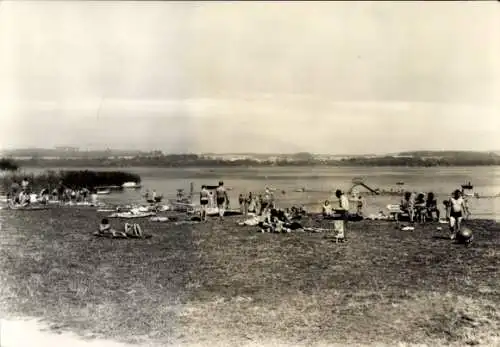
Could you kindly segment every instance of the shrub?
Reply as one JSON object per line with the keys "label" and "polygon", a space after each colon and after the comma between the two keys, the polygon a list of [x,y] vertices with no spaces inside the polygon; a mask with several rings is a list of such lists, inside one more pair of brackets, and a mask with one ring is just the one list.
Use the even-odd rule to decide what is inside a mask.
{"label": "shrub", "polygon": [[14,182],[20,183],[26,177],[31,184],[31,189],[37,192],[43,188],[54,189],[61,183],[68,188],[77,189],[85,187],[89,188],[93,188],[101,186],[120,186],[126,182],[133,182],[140,183],[141,179],[139,175],[125,172],[115,171],[96,171],[85,170],[81,171],[48,171],[38,174],[28,174],[21,172],[15,172],[5,175],[1,179],[1,185],[4,191],[8,191]]}
{"label": "shrub", "polygon": [[14,160],[6,158],[2,158],[1,160],[0,158],[0,170],[3,171],[17,171],[19,167],[17,163]]}

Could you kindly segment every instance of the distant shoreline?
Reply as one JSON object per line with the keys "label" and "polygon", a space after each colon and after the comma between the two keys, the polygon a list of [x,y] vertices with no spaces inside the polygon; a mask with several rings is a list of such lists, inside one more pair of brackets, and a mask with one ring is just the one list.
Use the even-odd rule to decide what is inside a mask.
{"label": "distant shoreline", "polygon": [[500,162],[484,163],[479,163],[461,162],[442,164],[420,163],[375,163],[360,163],[345,161],[332,162],[282,163],[256,162],[199,162],[195,163],[191,162],[181,163],[183,162],[170,163],[143,161],[139,160],[135,161],[107,160],[104,159],[100,160],[20,160],[18,162],[22,168],[55,168],[59,167],[70,168],[82,168],[91,167],[96,168],[113,167],[118,168],[137,167],[160,168],[261,168],[286,167],[308,168],[309,167],[330,167],[334,168],[353,167],[410,167],[414,168],[449,167],[481,167],[485,166],[492,167],[500,166]]}
{"label": "distant shoreline", "polygon": [[439,151],[435,152],[423,151],[406,152],[376,156],[366,156],[327,157],[305,152],[290,154],[266,155],[240,155],[174,154],[167,154],[160,151],[155,151],[148,153],[131,153],[112,151],[106,152],[93,152],[46,150],[32,150],[4,153],[5,161],[14,161],[21,167],[73,167],[77,168],[90,167],[159,167],[163,168],[246,167],[384,167],[448,167],[481,166],[500,166],[500,154],[493,152],[454,151]]}

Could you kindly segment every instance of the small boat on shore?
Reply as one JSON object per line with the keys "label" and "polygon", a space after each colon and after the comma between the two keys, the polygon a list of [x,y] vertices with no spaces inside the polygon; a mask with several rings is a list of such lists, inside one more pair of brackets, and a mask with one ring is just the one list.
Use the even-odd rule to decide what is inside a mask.
{"label": "small boat on shore", "polygon": [[137,189],[141,188],[141,185],[136,182],[126,182],[122,184],[122,188]]}
{"label": "small boat on shore", "polygon": [[111,192],[111,190],[106,188],[102,189],[104,188],[98,188],[97,190],[97,194],[100,195],[109,195]]}

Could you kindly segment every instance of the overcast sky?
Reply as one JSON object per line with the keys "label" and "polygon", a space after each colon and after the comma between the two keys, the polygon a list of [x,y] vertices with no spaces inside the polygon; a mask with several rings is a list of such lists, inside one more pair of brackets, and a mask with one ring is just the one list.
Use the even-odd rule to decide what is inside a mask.
{"label": "overcast sky", "polygon": [[0,6],[0,148],[36,146],[76,145],[85,148],[120,148],[159,149],[169,152],[256,152],[379,153],[418,149],[454,149],[491,150],[500,148],[500,8],[496,2],[352,2],[275,2],[178,2],[35,1],[31,2],[2,1]]}

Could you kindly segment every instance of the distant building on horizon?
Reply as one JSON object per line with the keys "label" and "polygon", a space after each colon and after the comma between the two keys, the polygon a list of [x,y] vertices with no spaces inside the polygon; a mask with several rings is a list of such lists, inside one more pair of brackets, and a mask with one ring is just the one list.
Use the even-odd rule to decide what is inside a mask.
{"label": "distant building on horizon", "polygon": [[66,146],[57,146],[56,145],[55,150],[59,151],[72,152],[78,152],[79,150],[79,148],[78,147]]}

